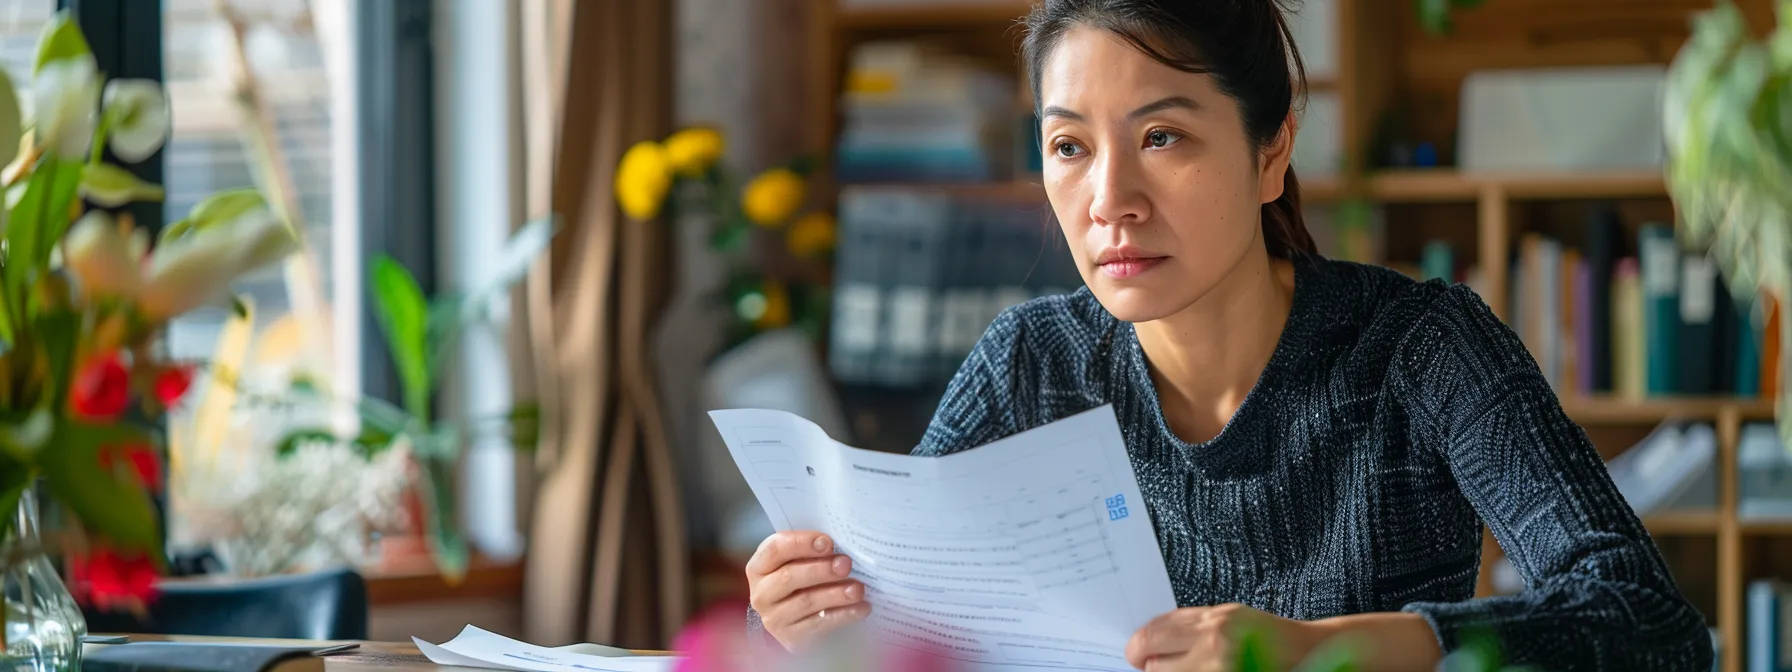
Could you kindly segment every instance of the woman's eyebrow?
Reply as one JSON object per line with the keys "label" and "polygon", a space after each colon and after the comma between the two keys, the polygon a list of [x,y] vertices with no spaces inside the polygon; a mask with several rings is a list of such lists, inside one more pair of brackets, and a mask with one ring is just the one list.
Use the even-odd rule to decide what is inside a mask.
{"label": "woman's eyebrow", "polygon": [[[1142,106],[1129,113],[1128,118],[1136,120],[1141,117],[1154,113],[1172,109],[1198,110],[1202,107],[1194,100],[1185,96],[1169,96]],[[1085,117],[1079,113],[1060,106],[1053,105],[1044,108],[1041,113],[1042,119],[1049,118],[1060,118],[1072,121],[1085,121]]]}
{"label": "woman's eyebrow", "polygon": [[1128,115],[1129,119],[1135,120],[1139,118],[1154,113],[1174,109],[1186,109],[1192,111],[1201,109],[1200,105],[1192,99],[1185,96],[1170,96],[1139,107]]}

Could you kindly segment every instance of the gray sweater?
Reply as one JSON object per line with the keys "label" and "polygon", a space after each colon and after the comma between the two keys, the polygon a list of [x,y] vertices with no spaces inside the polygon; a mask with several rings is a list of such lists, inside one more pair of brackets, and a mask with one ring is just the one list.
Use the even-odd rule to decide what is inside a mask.
{"label": "gray sweater", "polygon": [[[916,454],[939,455],[964,450],[1104,404],[1113,404],[1179,604],[1186,607],[1235,602],[1302,621],[1363,612],[1407,611],[1428,619],[1448,652],[1478,629],[1498,636],[1509,661],[1556,670],[1709,670],[1714,652],[1703,619],[1678,591],[1651,539],[1618,491],[1582,429],[1569,419],[1523,344],[1466,286],[1418,282],[1385,268],[1314,259],[1297,261],[1292,311],[1271,360],[1241,407],[1217,437],[1200,445],[1183,442],[1168,429],[1134,329],[1108,313],[1086,289],[1009,308],[995,321],[952,381]],[[1474,599],[1483,522],[1495,533],[1527,587],[1519,595]]]}

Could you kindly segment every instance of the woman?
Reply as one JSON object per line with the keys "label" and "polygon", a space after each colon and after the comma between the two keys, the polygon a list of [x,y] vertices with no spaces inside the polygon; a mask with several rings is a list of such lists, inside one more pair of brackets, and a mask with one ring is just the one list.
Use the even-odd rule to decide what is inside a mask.
{"label": "woman", "polygon": [[[1386,269],[1319,259],[1302,222],[1291,156],[1300,62],[1275,0],[1047,0],[1030,15],[1023,54],[1038,97],[1046,192],[1087,286],[1075,294],[1032,301],[1001,314],[962,366],[916,453],[934,456],[963,450],[1100,405],[1113,403],[1181,608],[1144,626],[1126,647],[1132,665],[1154,671],[1218,669],[1234,645],[1232,624],[1249,619],[1270,625],[1289,661],[1345,633],[1366,644],[1366,669],[1428,670],[1478,629],[1497,635],[1509,661],[1556,670],[1707,670],[1714,655],[1703,619],[1680,594],[1648,535],[1616,489],[1583,431],[1569,420],[1520,340],[1467,287],[1439,282],[1418,283]],[[747,567],[754,607],[767,635],[792,649],[869,614],[862,587],[848,579],[851,562],[816,533],[784,533],[767,540]],[[1493,530],[1528,587],[1519,595],[1474,599],[1483,521]]]}

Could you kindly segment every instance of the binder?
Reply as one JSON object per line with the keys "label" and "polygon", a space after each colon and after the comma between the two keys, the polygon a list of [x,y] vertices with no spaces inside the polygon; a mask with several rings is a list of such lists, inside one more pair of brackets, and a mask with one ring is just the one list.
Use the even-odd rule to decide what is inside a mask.
{"label": "binder", "polygon": [[1679,389],[1675,359],[1678,346],[1680,312],[1678,298],[1681,271],[1678,251],[1671,229],[1661,224],[1644,225],[1639,235],[1640,276],[1643,296],[1643,326],[1646,366],[1645,382],[1649,395],[1671,395]]}
{"label": "binder", "polygon": [[1674,391],[1682,394],[1701,395],[1713,393],[1717,390],[1714,375],[1718,362],[1714,354],[1720,342],[1717,337],[1717,271],[1715,265],[1707,256],[1690,254],[1682,257],[1678,309],[1677,356],[1673,357],[1676,367]]}
{"label": "binder", "polygon": [[914,387],[934,380],[934,361],[931,334],[935,331],[936,301],[941,289],[941,275],[945,270],[940,262],[952,205],[948,197],[940,194],[914,191],[890,193],[888,202],[887,239],[881,252],[887,256],[880,283],[887,293],[881,333],[882,347],[873,366],[873,379],[880,385],[895,388]]}
{"label": "binder", "polygon": [[[1613,292],[1612,283],[1625,234],[1620,213],[1608,204],[1595,211],[1587,226],[1585,246],[1585,260],[1591,285],[1587,291],[1588,313],[1592,321],[1588,335],[1588,352],[1609,353],[1613,350]],[[1613,358],[1609,356],[1590,357],[1591,390],[1595,393],[1608,393],[1613,391],[1615,384],[1612,366]]]}
{"label": "binder", "polygon": [[832,295],[833,305],[828,359],[830,371],[838,381],[852,383],[870,383],[874,381],[873,367],[879,343],[884,311],[884,292],[880,284],[886,257],[883,251],[883,236],[887,223],[887,197],[874,191],[848,188],[840,195],[839,244],[836,253],[836,285]]}

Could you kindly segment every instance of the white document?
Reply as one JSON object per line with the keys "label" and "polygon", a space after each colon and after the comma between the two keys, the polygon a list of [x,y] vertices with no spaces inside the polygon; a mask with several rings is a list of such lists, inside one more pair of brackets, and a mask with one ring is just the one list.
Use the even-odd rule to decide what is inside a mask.
{"label": "white document", "polygon": [[542,647],[515,640],[469,625],[452,640],[438,646],[414,637],[413,641],[430,660],[439,665],[530,672],[672,672],[681,659],[671,656],[630,656],[626,650],[584,645],[555,648]]}
{"label": "white document", "polygon": [[973,449],[943,457],[919,457],[860,450],[834,441],[813,423],[783,411],[717,410],[710,414],[751,488],[778,531],[815,530],[826,533],[853,562],[853,577],[866,585],[872,633],[893,647],[923,643],[952,651],[959,660],[985,670],[1132,670],[1123,657],[1124,645],[1139,627],[1176,606],[1166,569],[1111,407],[1105,406]]}

